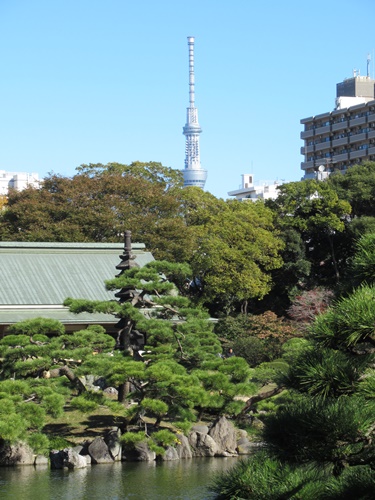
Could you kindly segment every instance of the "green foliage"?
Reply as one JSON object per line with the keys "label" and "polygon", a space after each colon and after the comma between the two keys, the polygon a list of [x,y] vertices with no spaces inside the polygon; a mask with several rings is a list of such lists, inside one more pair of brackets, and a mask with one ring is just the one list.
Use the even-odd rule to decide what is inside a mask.
{"label": "green foliage", "polygon": [[26,426],[30,429],[39,430],[43,427],[45,420],[45,410],[40,406],[30,403],[22,403],[17,405],[16,411],[21,416],[24,421]]}
{"label": "green foliage", "polygon": [[325,491],[322,496],[322,498],[332,500],[350,500],[354,499],[363,500],[372,500],[374,495],[375,471],[366,467],[357,467],[353,469],[347,469],[343,471],[342,475],[337,478],[330,478],[325,485]]}
{"label": "green foliage", "polygon": [[192,426],[192,423],[189,421],[185,420],[183,421],[175,421],[174,424],[175,428],[182,432],[186,436],[189,432]]}
{"label": "green foliage", "polygon": [[336,192],[328,182],[321,182],[313,179],[296,182],[286,183],[279,187],[279,195],[276,201],[278,212],[281,216],[284,224],[289,227],[293,227],[305,234],[312,231],[340,231],[344,230],[344,226],[343,217],[351,213],[351,207],[349,203],[339,198]]}
{"label": "green foliage", "polygon": [[356,285],[365,282],[369,284],[373,284],[375,279],[375,232],[373,232],[362,236],[356,244],[355,253],[350,266],[352,284]]}
{"label": "green foliage", "polygon": [[49,450],[59,450],[72,446],[72,443],[65,438],[61,436],[55,435],[51,435],[53,436],[49,436]]}
{"label": "green foliage", "polygon": [[349,355],[343,352],[326,349],[309,349],[293,361],[284,380],[287,386],[309,394],[315,396],[319,396],[324,398],[331,397],[337,397],[344,394],[350,394],[356,391],[364,369],[360,369],[361,362],[365,367],[367,363],[362,361],[353,362]]}
{"label": "green foliage", "polygon": [[[333,186],[329,183],[311,179],[284,184],[279,189],[280,194],[274,202],[270,202],[277,218],[278,224],[282,231],[291,229],[297,231],[305,245],[305,255],[311,266],[309,279],[310,283],[322,285],[326,281],[330,286],[339,280],[341,261],[336,257],[338,236],[337,235],[345,230],[347,221],[351,211],[351,207],[349,203],[339,197]],[[294,281],[295,286],[299,286],[299,281]],[[346,255],[342,255],[344,260]]]}
{"label": "green foliage", "polygon": [[282,352],[282,346],[278,339],[270,338],[264,339],[260,339],[256,337],[247,337],[245,338],[240,338],[233,342],[233,348],[236,355],[243,357],[248,362],[249,366],[254,367],[264,362],[270,361],[279,357]]}
{"label": "green foliage", "polygon": [[87,392],[83,394],[74,398],[70,403],[71,407],[79,410],[84,413],[88,413],[94,411],[103,401],[103,396],[101,393]]}
{"label": "green foliage", "polygon": [[363,285],[357,289],[349,296],[343,297],[337,301],[333,308],[323,315],[317,317],[312,327],[312,333],[315,339],[325,346],[341,346],[351,348],[362,342],[373,341],[374,337],[375,309],[375,286],[371,286]]}
{"label": "green foliage", "polygon": [[350,167],[345,174],[338,173],[329,177],[328,182],[336,192],[341,200],[345,200],[351,204],[353,217],[368,216],[375,216],[373,202],[375,195],[375,162],[364,162],[359,165],[355,165]]}
{"label": "green foliage", "polygon": [[154,399],[146,398],[141,401],[141,407],[147,412],[154,416],[159,417],[160,417],[164,415],[168,412],[168,405],[164,402],[160,400]]}
{"label": "green foliage", "polygon": [[283,343],[289,338],[295,334],[295,330],[287,320],[277,317],[275,313],[268,311],[259,315],[239,315],[235,317],[226,317],[219,320],[215,327],[215,332],[223,343],[232,347],[235,354],[244,358],[253,367],[261,363],[275,359],[281,356]]}
{"label": "green foliage", "polygon": [[31,389],[29,385],[26,381],[9,379],[7,380],[0,381],[0,389],[1,393],[4,393],[10,395],[23,395],[27,396],[31,393]]}
{"label": "green foliage", "polygon": [[248,378],[250,373],[249,366],[243,358],[235,357],[237,356],[226,359],[219,369],[219,371],[228,375],[230,381],[234,383],[238,383],[246,381]]}
{"label": "green foliage", "polygon": [[39,189],[28,189],[21,192],[14,191],[10,194],[6,211],[1,213],[0,236],[2,240],[35,241],[100,241],[115,242],[122,241],[121,233],[125,227],[132,231],[134,240],[144,242],[157,258],[165,258],[184,261],[193,248],[193,242],[185,222],[181,215],[181,183],[182,175],[180,171],[165,167],[156,162],[134,162],[129,165],[116,163],[83,165],[77,169],[77,173],[71,178],[53,174],[47,176]]}
{"label": "green foliage", "polygon": [[248,499],[253,500],[283,500],[287,499],[302,500],[313,500],[317,499],[334,500],[371,500],[373,496],[373,487],[375,479],[375,472],[365,467],[359,467],[354,470],[345,469],[340,477],[331,477],[323,470],[294,466],[269,456],[266,452],[262,452],[240,462],[230,471],[217,475],[209,489],[216,493],[216,500]]}
{"label": "green foliage", "polygon": [[193,275],[199,278],[202,289],[202,299],[206,302],[221,304],[224,310],[229,311],[250,298],[262,298],[271,289],[270,271],[281,266],[282,262],[278,254],[284,245],[274,229],[272,218],[272,212],[261,203],[253,204],[230,200],[220,204],[219,210],[212,212],[206,212],[204,218],[204,225],[196,227],[196,247],[190,262],[193,269]]}
{"label": "green foliage", "polygon": [[62,335],[65,330],[64,325],[59,321],[47,318],[38,317],[40,318],[29,319],[24,321],[19,322],[9,326],[8,330],[11,334],[18,335],[26,335],[31,336],[36,334],[43,335]]}
{"label": "green foliage", "polygon": [[50,449],[51,444],[48,438],[45,434],[39,433],[33,433],[29,435],[27,440],[30,447],[32,448],[35,453],[45,455],[47,456],[51,448]]}
{"label": "green foliage", "polygon": [[0,439],[11,442],[12,443],[18,440],[23,438],[27,429],[28,423],[23,418],[21,414],[16,413],[16,406],[14,402],[10,399],[2,398],[0,401]]}
{"label": "green foliage", "polygon": [[144,432],[126,432],[120,437],[120,441],[125,447],[129,449],[133,449],[136,444],[142,442],[146,440],[146,436]]}
{"label": "green foliage", "polygon": [[282,354],[282,358],[285,359],[288,364],[292,364],[296,358],[304,352],[309,349],[313,349],[312,343],[308,340],[304,338],[293,338],[288,340],[283,344],[282,349],[283,353]]}
{"label": "green foliage", "polygon": [[63,395],[53,392],[53,393],[46,395],[42,399],[41,404],[45,411],[53,417],[58,418],[62,416],[64,412],[65,397]]}
{"label": "green foliage", "polygon": [[21,335],[15,335],[9,334],[0,340],[0,344],[3,346],[15,347],[18,346],[23,347],[30,344],[30,340],[28,336],[20,334]]}
{"label": "green foliage", "polygon": [[264,451],[256,454],[249,459],[241,461],[232,469],[227,472],[219,474],[214,480],[210,488],[214,492],[218,494],[214,497],[218,500],[242,499],[263,500],[280,500],[289,498],[306,500],[320,497],[315,496],[323,491],[322,486],[315,488],[315,491],[308,494],[305,488],[308,481],[314,482],[316,478],[317,474],[311,471],[298,469],[269,456]]}
{"label": "green foliage", "polygon": [[158,445],[165,447],[178,444],[178,440],[175,434],[170,431],[166,429],[162,429],[160,430],[151,434],[151,439]]}
{"label": "green foliage", "polygon": [[343,397],[336,399],[324,400],[320,398],[301,397],[295,398],[291,403],[281,406],[276,414],[270,414],[267,419],[267,424],[264,431],[264,436],[268,443],[272,443],[274,452],[279,456],[285,458],[294,463],[307,463],[313,461],[320,463],[329,462],[334,464],[342,460],[347,460],[348,455],[360,452],[363,446],[361,440],[373,424],[374,408],[365,404],[364,399]]}

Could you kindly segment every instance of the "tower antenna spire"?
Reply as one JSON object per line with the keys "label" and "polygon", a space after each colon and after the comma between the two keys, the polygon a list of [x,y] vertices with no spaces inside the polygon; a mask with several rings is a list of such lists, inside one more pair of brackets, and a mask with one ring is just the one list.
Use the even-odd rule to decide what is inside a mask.
{"label": "tower antenna spire", "polygon": [[367,58],[367,77],[370,77],[370,67],[371,59],[371,55],[372,54],[368,53]]}
{"label": "tower antenna spire", "polygon": [[200,161],[199,135],[202,131],[198,122],[198,110],[195,106],[195,85],[194,62],[194,37],[188,37],[189,59],[189,106],[187,109],[187,118],[185,126],[183,128],[183,133],[186,137],[185,142],[185,167],[183,171],[184,181],[184,187],[189,186],[196,186],[204,190],[204,188],[208,172],[202,169]]}

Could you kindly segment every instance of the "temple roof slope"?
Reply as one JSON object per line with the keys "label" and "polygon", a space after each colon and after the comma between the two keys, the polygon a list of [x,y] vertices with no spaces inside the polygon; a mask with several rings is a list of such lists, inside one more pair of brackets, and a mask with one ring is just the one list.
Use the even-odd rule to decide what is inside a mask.
{"label": "temple roof slope", "polygon": [[[0,242],[0,274],[1,278],[0,295],[0,325],[8,325],[18,321],[39,316],[56,318],[65,323],[115,323],[116,319],[112,315],[84,313],[77,315],[71,313],[61,304],[68,297],[96,300],[116,300],[113,291],[107,291],[103,282],[116,276],[116,267],[124,248],[123,243],[50,243]],[[143,244],[132,243],[132,250],[136,263],[141,267],[154,259],[151,253],[146,251]]]}

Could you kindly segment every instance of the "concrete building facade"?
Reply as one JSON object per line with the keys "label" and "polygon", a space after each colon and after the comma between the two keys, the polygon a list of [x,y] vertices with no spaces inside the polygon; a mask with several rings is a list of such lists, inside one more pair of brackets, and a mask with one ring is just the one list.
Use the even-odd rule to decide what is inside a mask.
{"label": "concrete building facade", "polygon": [[4,170],[0,170],[0,195],[6,196],[11,188],[21,191],[22,190],[29,186],[38,187],[40,183],[38,173],[14,172],[8,172]]}
{"label": "concrete building facade", "polygon": [[242,174],[242,181],[241,185],[239,189],[228,192],[228,196],[233,196],[239,200],[248,200],[253,201],[271,199],[276,199],[278,195],[278,188],[284,181],[262,182],[258,184],[254,184],[254,178],[253,174]]}
{"label": "concrete building facade", "polygon": [[304,125],[304,129],[301,133],[301,139],[305,142],[300,153],[305,156],[300,168],[304,171],[303,179],[316,178],[323,178],[335,171],[345,172],[351,166],[367,160],[375,161],[375,80],[368,76],[364,77],[355,74],[352,78],[345,80],[337,85],[336,98],[336,105],[333,111],[302,119],[300,124]]}

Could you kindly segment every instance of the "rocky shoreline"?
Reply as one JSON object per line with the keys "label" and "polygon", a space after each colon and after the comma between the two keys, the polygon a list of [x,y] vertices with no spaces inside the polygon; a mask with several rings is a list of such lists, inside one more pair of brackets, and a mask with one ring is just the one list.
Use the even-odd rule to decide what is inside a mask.
{"label": "rocky shoreline", "polygon": [[123,461],[152,461],[156,460],[165,461],[185,459],[190,459],[196,457],[223,457],[245,455],[250,454],[262,444],[258,442],[251,442],[245,430],[237,429],[226,417],[221,417],[210,425],[194,425],[188,435],[176,434],[177,445],[166,447],[164,455],[160,456],[150,449],[146,441],[134,444],[130,449],[121,444],[121,432],[119,428],[114,428],[108,431],[105,436],[97,437],[91,441],[86,441],[81,445],[60,450],[51,450],[49,457],[38,455],[25,443],[19,443],[12,445],[4,442],[0,444],[0,466],[17,466],[22,465],[49,466],[53,469],[76,469],[98,464],[105,464]]}

